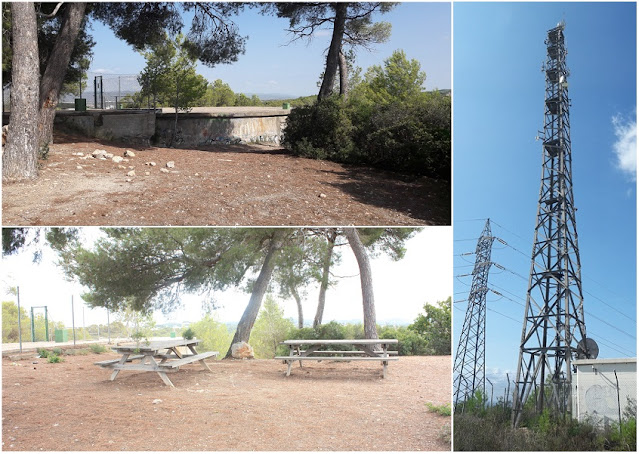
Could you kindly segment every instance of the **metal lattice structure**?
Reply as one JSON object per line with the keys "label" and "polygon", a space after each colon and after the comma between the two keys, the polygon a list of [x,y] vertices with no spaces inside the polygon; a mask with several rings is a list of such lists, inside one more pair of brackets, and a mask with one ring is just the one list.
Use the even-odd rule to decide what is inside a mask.
{"label": "metal lattice structure", "polygon": [[[514,427],[519,423],[524,406],[533,390],[536,412],[548,407],[555,413],[564,415],[571,410],[570,399],[570,388],[572,380],[571,361],[577,354],[578,343],[586,338],[580,264],[573,192],[568,87],[564,30],[564,22],[546,33],[547,58],[543,68],[546,82],[541,184],[532,254],[532,260],[526,302],[514,396],[512,419]],[[587,350],[582,356],[590,356]]]}
{"label": "metal lattice structure", "polygon": [[466,313],[454,364],[454,405],[456,411],[459,404],[469,399],[478,391],[485,393],[485,339],[486,317],[486,295],[488,291],[488,276],[491,263],[491,252],[494,239],[491,232],[490,223],[488,219],[476,246],[476,257],[473,272],[473,278]]}

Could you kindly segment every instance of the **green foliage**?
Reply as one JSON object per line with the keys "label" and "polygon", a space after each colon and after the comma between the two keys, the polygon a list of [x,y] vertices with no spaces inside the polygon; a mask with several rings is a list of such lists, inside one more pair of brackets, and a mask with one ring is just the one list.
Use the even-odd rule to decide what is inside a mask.
{"label": "green foliage", "polygon": [[[3,343],[14,343],[19,341],[18,322],[18,308],[16,303],[12,301],[4,301],[2,304],[2,339]],[[24,341],[30,340],[30,319],[25,309],[21,307],[20,310],[20,324],[22,339]],[[3,229],[3,235],[5,230]]]}
{"label": "green foliage", "polygon": [[422,335],[407,327],[383,326],[378,329],[379,338],[393,339],[397,339],[398,341],[397,349],[400,356],[418,355],[425,355],[429,354],[428,344]]}
{"label": "green foliage", "polygon": [[478,416],[482,416],[486,414],[487,408],[486,406],[488,398],[481,390],[476,390],[472,397],[464,401],[457,404],[457,408],[462,409],[463,413],[468,414],[472,414]]}
{"label": "green foliage", "polygon": [[42,358],[47,358],[50,354],[50,352],[43,348],[38,348],[37,351],[38,355]]}
{"label": "green foliage", "polygon": [[451,98],[438,92],[424,92],[422,86],[426,77],[416,60],[408,60],[403,51],[396,51],[385,61],[383,66],[372,66],[366,73],[363,80],[353,88],[347,102],[337,95],[306,106],[295,108],[289,116],[284,134],[283,143],[297,155],[348,163],[366,164],[399,172],[425,175],[446,180],[451,178]]}
{"label": "green foliage", "polygon": [[59,356],[63,355],[63,353],[64,353],[62,349],[58,347],[54,348],[53,347],[52,352],[53,354]]}
{"label": "green foliage", "polygon": [[292,321],[284,317],[284,311],[270,295],[267,295],[251,333],[249,344],[253,347],[256,358],[273,358],[278,350],[279,343],[287,339],[288,334],[295,327]]}
{"label": "green foliage", "polygon": [[48,357],[48,363],[59,363],[64,361],[64,359],[63,358],[59,356],[54,354],[50,354]]}
{"label": "green foliage", "polygon": [[187,340],[191,340],[195,337],[195,333],[194,330],[189,327],[189,328],[183,331],[182,333],[182,337]]}
{"label": "green foliage", "polygon": [[[90,252],[79,245],[62,252],[64,271],[91,290],[81,297],[92,307],[109,307],[111,311],[119,311],[129,307],[139,311],[148,312],[152,309],[167,310],[181,304],[180,297],[183,292],[209,294],[213,291],[238,286],[242,283],[246,274],[260,269],[269,244],[267,240],[273,235],[274,229],[209,229],[187,228],[165,229],[146,228],[142,229],[105,229],[107,237],[98,241]],[[292,234],[296,231],[285,229],[276,229]]]}
{"label": "green foliage", "polygon": [[317,99],[317,95],[308,96],[291,99],[266,100],[262,101],[263,106],[276,107],[281,107],[285,103],[289,103],[293,107],[297,107],[310,106],[314,104]]}
{"label": "green foliage", "polygon": [[203,76],[196,74],[195,67],[195,59],[189,52],[188,43],[180,33],[174,40],[168,38],[150,46],[148,51],[143,53],[146,60],[146,66],[138,78],[139,83],[142,87],[141,95],[161,99],[165,103],[179,110],[187,111],[201,98],[206,94],[207,82]]}
{"label": "green foliage", "polygon": [[[68,93],[78,94],[81,80],[86,86],[86,72],[89,68],[95,43],[89,33],[90,26],[85,18],[75,43],[65,77],[61,94]],[[45,18],[39,15],[37,19],[38,37],[38,47],[41,76],[45,70],[62,25],[65,10],[68,5],[64,4],[53,18]],[[2,83],[4,88],[10,84],[12,76],[11,22],[10,3],[2,2],[2,25],[3,31],[2,48]],[[56,6],[52,3],[39,3],[38,6],[43,14],[50,14]]]}
{"label": "green foliage", "polygon": [[190,325],[190,327],[193,331],[198,333],[198,337],[201,341],[200,346],[201,350],[206,351],[214,351],[223,352],[229,349],[232,339],[232,333],[229,332],[225,324],[218,321],[211,315],[207,314],[203,319]]}
{"label": "green foliage", "polygon": [[338,96],[332,96],[317,102],[310,106],[300,107],[292,110],[287,120],[287,124],[283,136],[283,143],[291,148],[296,155],[318,159],[326,159],[341,162],[347,162],[354,149],[352,138],[353,132],[353,127],[343,102]]}
{"label": "green foliage", "polygon": [[364,76],[364,85],[359,89],[365,92],[365,96],[373,102],[377,104],[403,103],[420,96],[422,92],[422,86],[426,79],[426,74],[420,70],[420,64],[416,59],[408,60],[403,50],[396,50],[389,58],[385,60],[383,66],[375,65],[368,69]]}
{"label": "green foliage", "polygon": [[198,102],[202,105],[207,106],[235,106],[236,96],[229,85],[225,83],[220,79],[216,79],[212,84],[208,85],[204,97]]}
{"label": "green foliage", "polygon": [[92,353],[96,354],[100,354],[106,352],[107,350],[105,346],[101,344],[90,344],[89,347]]}
{"label": "green foliage", "polygon": [[409,328],[420,334],[425,338],[430,354],[439,355],[451,355],[451,299],[450,297],[444,301],[438,301],[436,305],[431,305],[427,303],[424,306],[424,314],[419,315],[415,321]]}
{"label": "green foliage", "polygon": [[434,404],[430,402],[427,402],[426,405],[429,411],[436,413],[442,416],[451,416],[451,407],[450,403],[447,403],[439,406]]}
{"label": "green foliage", "polygon": [[485,407],[486,398],[479,391],[476,396],[466,402],[461,413],[462,404],[458,404],[454,419],[454,447],[456,451],[586,451],[619,450],[636,451],[636,419],[632,418],[624,421],[625,428],[620,433],[619,426],[614,424],[608,427],[597,427],[587,421],[579,422],[569,417],[558,416],[547,410],[539,414],[528,414],[524,426],[516,429],[511,428],[511,406],[501,404],[491,407]]}

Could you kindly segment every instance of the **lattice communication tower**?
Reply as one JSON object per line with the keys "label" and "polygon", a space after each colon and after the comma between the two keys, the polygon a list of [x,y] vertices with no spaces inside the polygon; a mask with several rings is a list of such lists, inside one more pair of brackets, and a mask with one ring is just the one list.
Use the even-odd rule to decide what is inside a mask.
{"label": "lattice communication tower", "polygon": [[548,407],[556,413],[566,415],[571,409],[571,385],[572,379],[571,362],[573,358],[587,358],[592,356],[592,343],[586,339],[581,274],[573,194],[568,85],[569,72],[565,62],[567,53],[564,42],[565,23],[561,23],[546,33],[547,57],[543,68],[546,80],[541,183],[533,245],[532,256],[513,403],[512,424],[517,427],[530,392],[534,392],[536,412]]}
{"label": "lattice communication tower", "polygon": [[[488,276],[491,263],[491,251],[494,238],[491,233],[490,220],[488,219],[477,244],[475,265],[472,273],[473,277],[471,288],[468,299],[468,304],[454,364],[454,402],[455,410],[458,411],[458,406],[473,396],[477,390],[485,393],[485,339],[486,317],[486,295],[488,291]],[[461,409],[463,413],[463,404]]]}

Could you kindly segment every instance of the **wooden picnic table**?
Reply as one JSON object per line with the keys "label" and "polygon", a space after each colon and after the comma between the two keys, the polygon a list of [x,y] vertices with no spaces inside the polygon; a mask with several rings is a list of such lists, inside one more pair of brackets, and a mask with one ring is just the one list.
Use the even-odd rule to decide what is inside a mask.
{"label": "wooden picnic table", "polygon": [[[299,361],[300,367],[302,367],[302,361],[311,360],[320,361],[324,360],[339,361],[381,361],[383,368],[383,378],[386,378],[387,366],[389,361],[398,360],[397,351],[392,351],[388,350],[388,346],[399,343],[397,339],[333,339],[329,340],[288,340],[280,343],[280,344],[289,346],[289,356],[276,356],[275,359],[282,360],[288,364],[286,376],[290,375],[291,369],[294,361]],[[351,346],[357,350],[327,350],[321,348],[336,345],[342,345]],[[305,350],[302,350],[302,346],[306,346]]]}
{"label": "wooden picnic table", "polygon": [[[178,371],[181,366],[198,361],[207,369],[211,370],[204,360],[212,356],[217,356],[219,352],[207,352],[198,354],[195,348],[201,340],[173,339],[159,341],[127,343],[112,347],[113,350],[122,355],[120,359],[102,361],[93,363],[102,367],[114,369],[109,380],[113,381],[121,370],[157,372],[164,383],[174,388],[174,386],[166,374]],[[185,354],[180,351],[180,347],[187,347],[191,354]]]}

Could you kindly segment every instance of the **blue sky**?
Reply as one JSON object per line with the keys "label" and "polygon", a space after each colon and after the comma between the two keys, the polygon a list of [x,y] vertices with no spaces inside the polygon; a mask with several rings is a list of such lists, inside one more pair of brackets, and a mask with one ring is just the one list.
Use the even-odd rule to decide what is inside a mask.
{"label": "blue sky", "polygon": [[[241,35],[248,37],[245,54],[240,56],[238,62],[228,65],[221,65],[211,68],[199,65],[198,72],[211,81],[219,78],[228,83],[235,92],[252,93],[277,93],[297,96],[312,95],[318,92],[317,82],[324,68],[325,58],[324,52],[330,41],[330,30],[322,30],[310,44],[300,40],[287,45],[292,37],[285,31],[289,21],[271,16],[263,16],[254,10],[248,10],[234,19]],[[379,65],[397,49],[403,49],[409,58],[418,60],[427,75],[425,86],[428,90],[451,88],[451,4],[446,2],[424,3],[411,2],[400,4],[389,13],[375,16],[375,20],[390,22],[393,27],[389,42],[374,46],[373,53],[363,49],[358,49],[356,65],[365,69],[375,64]],[[109,74],[137,74],[145,67],[144,58],[125,43],[115,37],[108,27],[94,21],[93,34],[96,44],[90,72]]]}
{"label": "blue sky", "polygon": [[[571,73],[569,83],[574,192],[582,272],[587,331],[599,344],[601,358],[636,357],[636,3],[545,3],[454,3],[453,153],[454,181],[454,275],[471,273],[475,255],[464,256],[460,254],[474,251],[486,218],[491,217],[493,233],[509,245],[494,242],[493,261],[507,269],[492,267],[488,285],[503,295],[488,294],[486,366],[497,396],[504,393],[506,372],[514,379],[517,362],[541,174],[541,144],[534,139],[543,126],[544,75],[540,70],[545,58],[545,33],[563,19],[566,23],[567,62]],[[471,277],[454,278],[454,344],[456,348],[463,322]]]}

